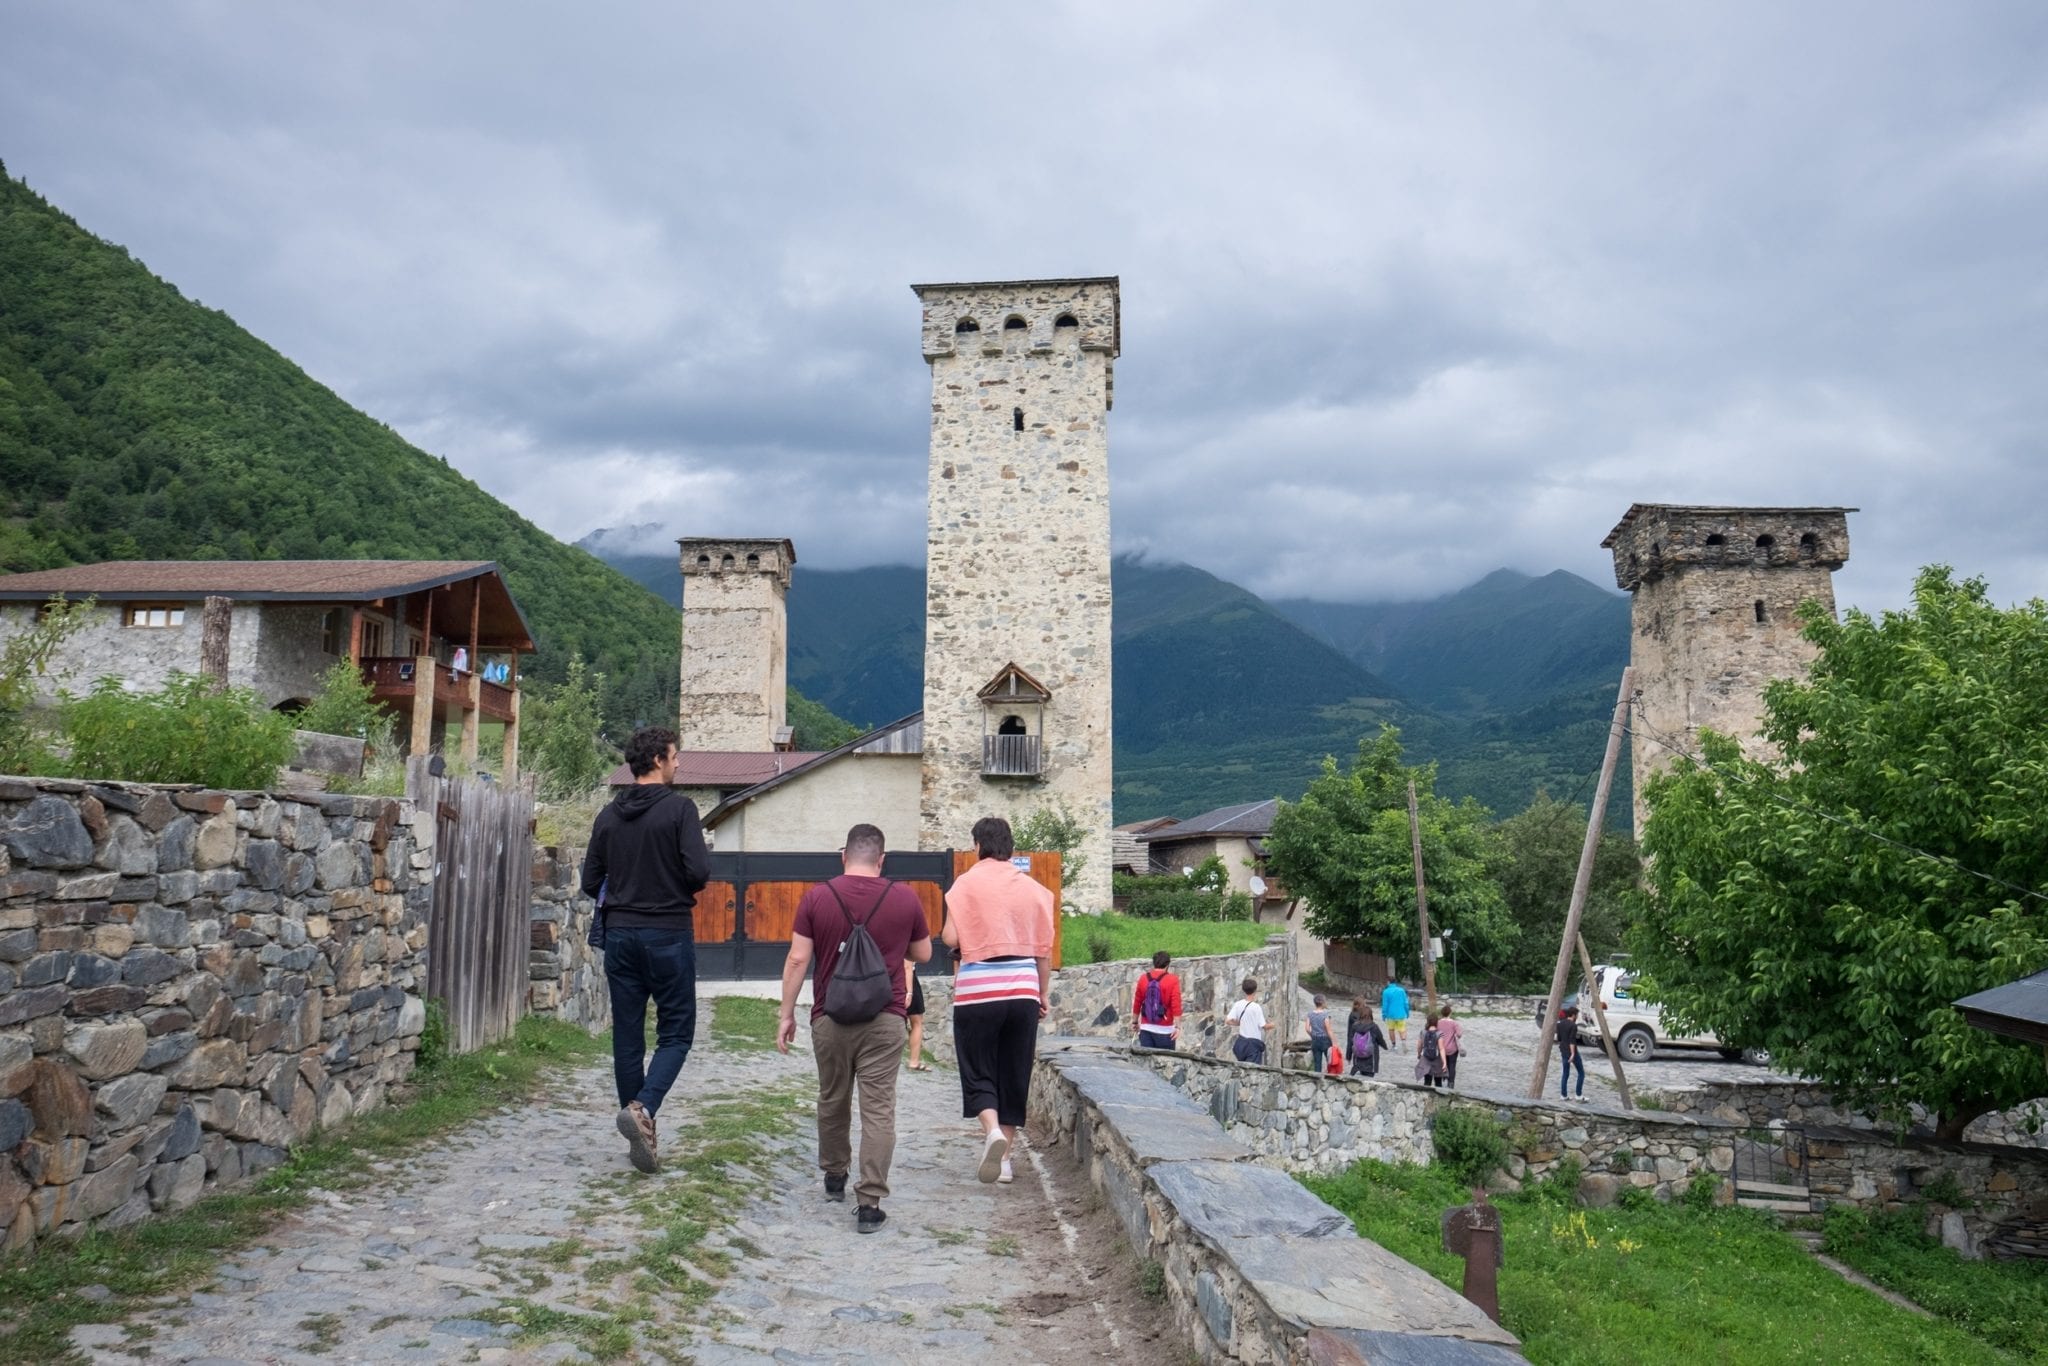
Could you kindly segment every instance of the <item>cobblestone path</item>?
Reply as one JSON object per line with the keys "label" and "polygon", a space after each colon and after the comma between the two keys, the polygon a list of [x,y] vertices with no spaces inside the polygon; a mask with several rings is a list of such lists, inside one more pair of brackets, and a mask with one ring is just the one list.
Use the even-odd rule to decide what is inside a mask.
{"label": "cobblestone path", "polygon": [[1013,1362],[1181,1362],[1185,1355],[1138,1288],[1138,1268],[1060,1160],[1025,1151],[1014,1186],[982,1186],[974,1179],[972,1125],[958,1117],[957,1078],[948,1071],[901,1075],[894,1188],[883,1232],[856,1236],[851,1204],[825,1203],[814,1164],[813,1075],[806,1038],[791,1055],[714,1043],[707,999],[696,1046],[663,1118],[663,1174],[651,1179],[632,1172],[613,1126],[608,1065],[568,1074],[550,1097],[477,1123],[388,1169],[382,1183],[343,1194],[314,1191],[305,1209],[223,1263],[213,1284],[117,1323],[77,1328],[72,1341],[94,1363],[554,1362],[605,1359],[714,1362],[937,1362],[965,1351]]}

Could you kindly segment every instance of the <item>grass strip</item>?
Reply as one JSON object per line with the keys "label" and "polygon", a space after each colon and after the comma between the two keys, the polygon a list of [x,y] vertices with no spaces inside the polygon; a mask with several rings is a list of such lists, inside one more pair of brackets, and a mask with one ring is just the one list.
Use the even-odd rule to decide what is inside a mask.
{"label": "grass strip", "polygon": [[1148,959],[1162,949],[1176,958],[1246,952],[1262,948],[1275,926],[1255,923],[1136,918],[1114,913],[1068,917],[1062,929],[1066,960],[1075,963]]}
{"label": "grass strip", "polygon": [[[1841,1362],[1982,1363],[2015,1359],[1952,1324],[1912,1314],[1840,1279],[1763,1215],[1742,1209],[1694,1209],[1633,1195],[1626,1206],[1585,1210],[1572,1206],[1568,1190],[1548,1185],[1497,1199],[1504,1225],[1505,1259],[1498,1282],[1505,1325],[1521,1339],[1528,1359],[1539,1366],[1591,1366],[1595,1363],[1720,1363]],[[1453,1286],[1461,1283],[1462,1261],[1441,1249],[1440,1215],[1444,1209],[1467,1202],[1470,1193],[1443,1169],[1364,1161],[1335,1176],[1305,1178],[1304,1184],[1351,1217],[1360,1233]]]}
{"label": "grass strip", "polygon": [[713,1000],[712,1038],[717,1046],[741,1052],[773,1051],[779,1012],[779,1001],[760,998],[737,996],[720,996]]}
{"label": "grass strip", "polygon": [[[145,1300],[185,1291],[208,1280],[221,1257],[257,1238],[315,1186],[340,1192],[375,1179],[372,1164],[413,1149],[493,1110],[533,1095],[543,1080],[562,1068],[606,1053],[610,1045],[572,1025],[526,1017],[505,1043],[469,1054],[444,1058],[413,1072],[405,1102],[362,1116],[336,1132],[319,1134],[293,1150],[287,1162],[254,1181],[205,1198],[186,1210],[157,1216],[120,1231],[92,1231],[75,1240],[46,1239],[30,1252],[0,1259],[0,1362],[48,1363],[80,1360],[70,1346],[69,1331],[78,1324],[118,1321]],[[103,1300],[81,1298],[81,1289],[104,1285],[113,1295]]]}
{"label": "grass strip", "polygon": [[1880,1285],[1903,1296],[1988,1343],[2029,1361],[2048,1362],[2048,1339],[2043,1338],[2043,1325],[2048,1325],[2048,1263],[2037,1261],[1971,1261],[1924,1233],[1924,1211],[1918,1207],[1874,1214],[1858,1209],[1838,1206],[1827,1213],[1823,1225],[1823,1249]]}

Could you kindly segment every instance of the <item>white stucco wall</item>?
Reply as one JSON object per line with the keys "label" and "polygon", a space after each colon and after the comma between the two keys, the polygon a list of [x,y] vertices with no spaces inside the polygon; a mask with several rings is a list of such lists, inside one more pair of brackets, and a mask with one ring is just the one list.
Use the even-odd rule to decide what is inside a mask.
{"label": "white stucco wall", "polygon": [[722,852],[741,851],[813,852],[839,849],[849,827],[858,823],[874,824],[882,830],[889,847],[904,850],[917,849],[921,787],[919,756],[849,754],[796,778],[742,806],[716,828],[714,847]]}

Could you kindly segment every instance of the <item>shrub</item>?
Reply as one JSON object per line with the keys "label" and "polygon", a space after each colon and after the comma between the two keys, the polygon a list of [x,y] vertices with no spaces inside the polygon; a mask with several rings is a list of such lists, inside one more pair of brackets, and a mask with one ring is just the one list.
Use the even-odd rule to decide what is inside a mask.
{"label": "shrub", "polygon": [[600,740],[605,675],[587,672],[581,660],[572,658],[563,681],[551,687],[530,685],[522,696],[522,745],[524,765],[537,775],[540,796],[545,799],[579,798],[599,787],[616,758]]}
{"label": "shrub", "polygon": [[354,664],[344,660],[338,662],[323,675],[320,689],[310,703],[292,719],[297,729],[324,734],[373,740],[389,726],[389,714],[375,700],[373,688]]}
{"label": "shrub", "polygon": [[1122,873],[1113,874],[1113,894],[1126,902],[1125,913],[1133,918],[1223,921],[1251,921],[1254,907],[1246,893],[1224,891],[1228,881],[1220,859],[1210,858],[1191,876],[1167,874],[1139,876]]}
{"label": "shrub", "polygon": [[64,697],[61,725],[68,752],[65,766],[70,776],[131,782],[188,783],[212,788],[257,789],[274,785],[277,771],[293,754],[292,720],[269,709],[255,693],[245,689],[216,689],[211,679],[176,673],[159,693],[127,693],[118,678],[102,678],[85,698]]}
{"label": "shrub", "polygon": [[1641,1212],[1655,1207],[1657,1202],[1650,1188],[1631,1186],[1622,1187],[1617,1196],[1617,1203],[1624,1209],[1634,1212]]}
{"label": "shrub", "polygon": [[1709,1172],[1700,1172],[1693,1176],[1683,1195],[1683,1203],[1690,1209],[1700,1212],[1706,1212],[1712,1209],[1721,1184],[1721,1178]]}
{"label": "shrub", "polygon": [[[1088,831],[1062,801],[1038,808],[1015,826],[1014,834],[1016,850],[1030,852],[1053,852],[1061,855],[1061,876],[1063,885],[1073,885],[1087,865],[1087,858],[1078,850]],[[1080,907],[1069,901],[1066,908],[1073,910],[1104,909]]]}
{"label": "shrub", "polygon": [[1098,963],[1113,961],[1115,954],[1115,942],[1112,935],[1106,929],[1097,927],[1089,930],[1086,940],[1090,961]]}
{"label": "shrub", "polygon": [[[1582,1171],[1580,1160],[1575,1156],[1567,1155],[1541,1180],[1525,1188],[1526,1192],[1538,1201],[1560,1206],[1570,1206],[1576,1202]],[[1637,1188],[1629,1187],[1624,1190],[1632,1190]]]}
{"label": "shrub", "polygon": [[95,604],[92,599],[72,604],[57,596],[40,610],[31,624],[0,642],[0,773],[27,773],[41,770],[47,760],[45,746],[29,720],[36,693],[36,680],[47,674],[53,655],[65,639],[84,627]]}
{"label": "shrub", "polygon": [[433,1069],[449,1057],[448,1048],[449,1035],[445,1003],[437,997],[425,1000],[425,1019],[416,1056],[416,1068],[423,1070]]}
{"label": "shrub", "polygon": [[1504,1163],[1508,1154],[1507,1134],[1503,1125],[1478,1111],[1465,1108],[1450,1108],[1438,1114],[1431,1128],[1436,1162],[1457,1177],[1463,1186],[1482,1186]]}
{"label": "shrub", "polygon": [[1920,1194],[1926,1201],[1958,1209],[1972,1208],[1974,1203],[1964,1193],[1954,1172],[1944,1170],[1920,1188]]}

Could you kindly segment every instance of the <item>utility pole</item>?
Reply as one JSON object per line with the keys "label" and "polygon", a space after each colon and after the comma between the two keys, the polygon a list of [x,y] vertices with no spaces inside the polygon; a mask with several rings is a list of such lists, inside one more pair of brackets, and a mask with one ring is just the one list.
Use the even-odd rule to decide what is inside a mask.
{"label": "utility pole", "polygon": [[1412,778],[1408,785],[1408,802],[1416,895],[1420,949],[1426,989],[1427,1005],[1426,1009],[1433,1012],[1438,1007],[1434,961],[1430,950],[1426,890],[1422,858],[1416,785]]}
{"label": "utility pole", "polygon": [[1633,666],[1623,671],[1599,778],[1588,819],[1587,830],[1560,944],[1546,1010],[1540,1026],[1528,1097],[1536,1100],[1541,1094],[1547,1071],[1555,1023],[1563,997],[1574,945],[1577,941],[1617,761],[1633,695]]}

